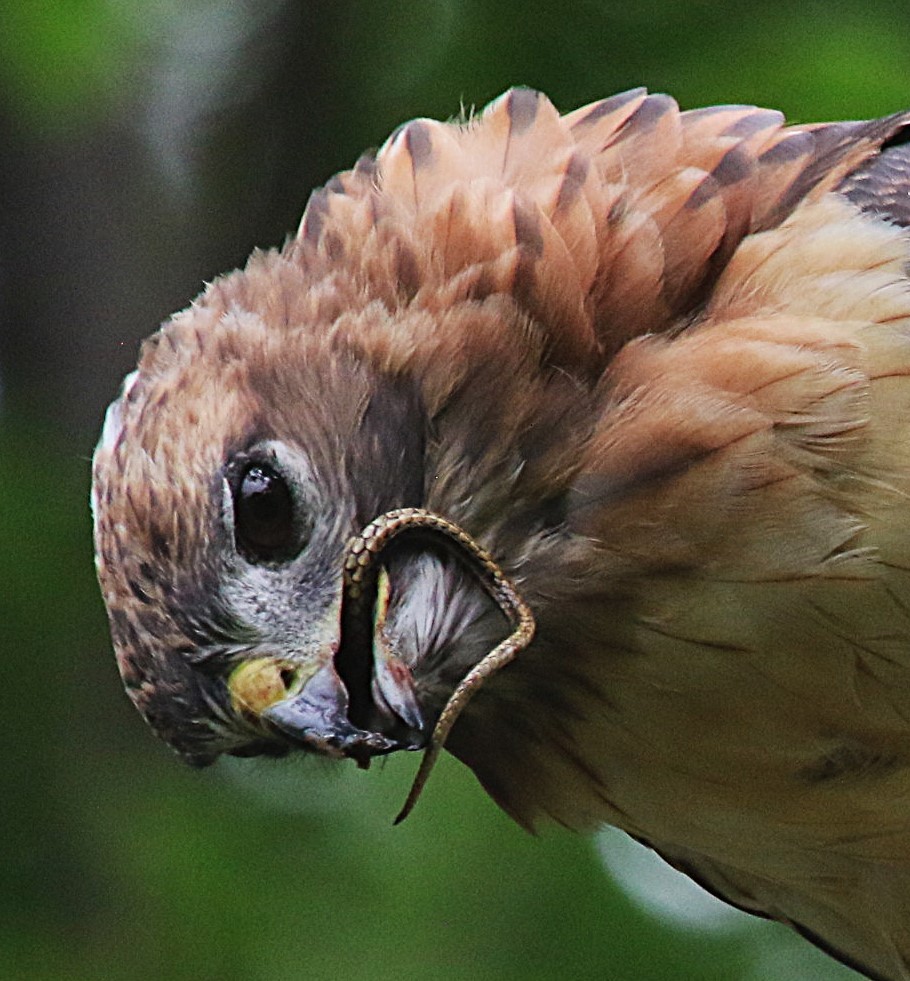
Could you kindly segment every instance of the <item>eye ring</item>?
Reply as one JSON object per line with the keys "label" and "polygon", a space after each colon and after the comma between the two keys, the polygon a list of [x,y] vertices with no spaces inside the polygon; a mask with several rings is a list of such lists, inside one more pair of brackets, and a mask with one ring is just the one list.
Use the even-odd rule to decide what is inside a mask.
{"label": "eye ring", "polygon": [[270,461],[251,459],[238,468],[232,489],[234,539],[237,550],[249,563],[256,564],[281,562],[294,558],[306,544],[307,536],[298,500],[292,485]]}

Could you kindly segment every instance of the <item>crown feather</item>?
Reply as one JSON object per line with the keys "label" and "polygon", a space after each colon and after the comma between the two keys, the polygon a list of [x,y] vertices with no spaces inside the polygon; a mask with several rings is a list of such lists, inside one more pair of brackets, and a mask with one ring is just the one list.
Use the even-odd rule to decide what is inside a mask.
{"label": "crown feather", "polygon": [[296,237],[285,249],[285,257],[303,267],[309,279],[330,283],[344,277],[365,304],[377,299],[391,309],[413,302],[427,309],[504,294],[541,335],[546,359],[584,375],[599,371],[628,340],[645,333],[664,330],[700,306],[710,283],[746,235],[780,224],[804,198],[829,187],[866,157],[902,120],[785,128],[782,114],[749,106],[721,106],[682,113],[672,98],[635,89],[561,116],[543,94],[520,88],[505,93],[476,118],[453,124],[419,118],[397,129],[375,155],[362,157],[353,170],[339,175],[311,197]]}

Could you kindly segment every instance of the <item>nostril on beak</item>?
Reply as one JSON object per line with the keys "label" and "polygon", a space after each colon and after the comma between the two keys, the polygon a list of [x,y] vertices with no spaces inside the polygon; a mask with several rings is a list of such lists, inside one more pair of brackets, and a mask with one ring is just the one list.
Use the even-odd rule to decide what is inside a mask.
{"label": "nostril on beak", "polygon": [[301,673],[298,667],[266,657],[261,657],[242,662],[231,673],[228,679],[228,685],[232,706],[236,712],[249,714],[257,718],[270,706],[276,702],[286,698],[296,689],[300,687]]}

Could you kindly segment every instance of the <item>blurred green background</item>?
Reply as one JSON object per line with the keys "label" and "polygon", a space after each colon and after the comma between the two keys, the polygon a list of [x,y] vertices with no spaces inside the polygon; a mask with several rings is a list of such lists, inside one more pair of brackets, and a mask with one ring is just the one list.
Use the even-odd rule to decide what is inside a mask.
{"label": "blurred green background", "polygon": [[684,107],[721,102],[761,103],[784,109],[794,120],[874,116],[910,105],[910,8],[905,1],[766,3],[654,0],[560,3],[430,0],[295,2],[283,0],[0,0],[0,670],[5,742],[0,789],[0,978],[269,980],[579,978],[749,981],[854,978],[782,928],[723,911],[648,864],[648,855],[610,834],[593,841],[554,831],[533,839],[508,823],[455,760],[444,761],[414,816],[398,829],[390,826],[418,761],[395,758],[368,775],[314,762],[226,762],[201,773],[187,771],[148,733],[120,690],[93,575],[87,499],[89,460],[104,408],[135,358],[138,341],[218,273],[242,263],[252,246],[277,244],[295,227],[309,191],[415,114],[446,118],[519,82],[544,89],[564,111],[638,83],[674,94]]}

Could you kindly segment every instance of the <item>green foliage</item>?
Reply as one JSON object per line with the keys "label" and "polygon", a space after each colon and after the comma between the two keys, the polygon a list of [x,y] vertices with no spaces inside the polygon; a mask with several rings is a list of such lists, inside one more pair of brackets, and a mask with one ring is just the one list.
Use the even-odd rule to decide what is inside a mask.
{"label": "green foliage", "polygon": [[91,117],[105,111],[122,85],[128,61],[136,40],[118,13],[116,5],[98,0],[4,0],[0,38],[0,77],[16,110],[29,124],[57,128],[72,125],[74,112],[77,118]]}

